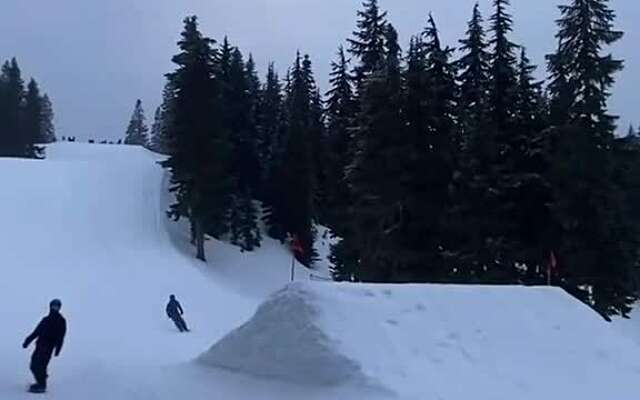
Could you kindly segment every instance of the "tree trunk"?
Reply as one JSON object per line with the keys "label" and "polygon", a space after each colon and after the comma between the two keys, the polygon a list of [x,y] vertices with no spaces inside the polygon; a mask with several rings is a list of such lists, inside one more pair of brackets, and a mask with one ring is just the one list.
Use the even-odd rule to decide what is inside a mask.
{"label": "tree trunk", "polygon": [[204,246],[204,231],[201,222],[196,220],[193,223],[195,239],[196,244],[197,252],[196,258],[206,263],[205,251]]}
{"label": "tree trunk", "polygon": [[190,221],[190,241],[191,245],[196,245],[196,232],[195,223],[192,219],[192,221]]}

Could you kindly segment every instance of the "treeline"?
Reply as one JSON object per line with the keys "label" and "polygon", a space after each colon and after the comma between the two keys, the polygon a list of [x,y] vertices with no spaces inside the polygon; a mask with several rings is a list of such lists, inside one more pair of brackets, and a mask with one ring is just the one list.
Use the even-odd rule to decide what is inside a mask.
{"label": "treeline", "polygon": [[40,145],[56,141],[53,119],[54,115],[51,102],[47,94],[42,94],[36,81],[32,78],[26,87],[18,64],[15,58],[4,63],[0,73],[0,157],[12,157],[43,158],[44,150]]}
{"label": "treeline", "polygon": [[173,59],[179,68],[168,75],[163,104],[156,113],[152,139],[169,158],[163,165],[172,172],[172,188],[177,200],[169,212],[175,218],[189,218],[199,258],[204,259],[204,236],[227,237],[247,251],[260,245],[259,205],[263,205],[268,234],[280,240],[294,234],[304,247],[299,259],[310,266],[313,262],[314,223],[326,224],[341,239],[333,250],[334,278],[347,281],[513,284],[544,284],[549,278],[606,316],[627,313],[635,296],[640,231],[640,139],[635,136],[615,138],[615,117],[608,113],[607,102],[616,75],[623,65],[606,50],[623,35],[613,27],[615,17],[606,0],[572,0],[561,8],[556,51],[547,57],[548,80],[539,82],[523,45],[512,42],[513,23],[508,0],[494,0],[492,12],[486,23],[477,4],[457,50],[442,43],[434,17],[428,19],[425,30],[412,38],[406,53],[400,48],[397,32],[375,0],[366,0],[358,16],[357,27],[345,51],[341,46],[332,65],[330,88],[324,97],[316,85],[309,56],[298,55],[282,81],[271,64],[265,84],[257,78],[254,63],[226,40],[220,45],[200,33],[195,16],[186,19],[179,52]]}
{"label": "treeline", "polygon": [[185,19],[185,28],[179,45],[181,52],[172,59],[179,66],[175,72],[168,74],[162,104],[156,112],[151,135],[151,148],[170,156],[163,165],[172,171],[172,188],[177,200],[168,213],[175,218],[189,218],[198,258],[204,259],[204,239],[206,234],[219,238],[224,237],[248,252],[260,246],[262,231],[260,225],[263,216],[269,235],[283,241],[290,235],[297,235],[305,250],[299,259],[309,266],[314,256],[314,221],[317,216],[317,196],[320,191],[324,159],[325,126],[322,97],[314,79],[310,57],[298,53],[284,80],[280,79],[273,65],[269,66],[265,84],[260,81],[252,57],[246,57],[226,37],[220,45],[199,33],[196,16]]}

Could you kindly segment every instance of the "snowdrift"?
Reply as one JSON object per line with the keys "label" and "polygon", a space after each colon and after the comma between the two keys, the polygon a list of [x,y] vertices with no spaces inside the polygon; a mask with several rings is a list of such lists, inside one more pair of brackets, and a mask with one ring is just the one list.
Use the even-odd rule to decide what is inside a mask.
{"label": "snowdrift", "polygon": [[262,305],[251,320],[225,337],[199,358],[200,362],[210,366],[293,382],[340,385],[348,383],[383,388],[403,398],[461,400],[470,398],[492,400],[526,400],[579,398],[584,399],[635,399],[640,391],[640,348],[620,335],[597,315],[559,289],[547,288],[447,286],[427,285],[364,285],[309,283],[294,283],[275,294]]}

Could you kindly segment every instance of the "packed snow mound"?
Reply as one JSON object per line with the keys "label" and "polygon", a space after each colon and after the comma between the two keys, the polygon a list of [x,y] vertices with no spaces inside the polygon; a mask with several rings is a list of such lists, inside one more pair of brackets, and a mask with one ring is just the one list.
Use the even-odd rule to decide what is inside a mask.
{"label": "packed snow mound", "polygon": [[265,377],[283,379],[297,383],[320,385],[345,383],[349,381],[358,381],[362,382],[366,380],[357,363],[339,352],[334,342],[317,322],[321,311],[317,305],[312,291],[307,290],[309,286],[302,284],[293,284],[280,291],[270,298],[260,307],[251,321],[228,335],[200,358],[203,363],[214,366]]}
{"label": "packed snow mound", "polygon": [[274,295],[261,306],[250,321],[224,338],[199,358],[208,365],[260,376],[268,376],[299,383],[314,380],[321,384],[340,384],[348,382],[386,389],[404,399],[430,399],[459,400],[471,398],[483,400],[527,400],[575,398],[584,399],[633,399],[640,390],[640,349],[617,332],[592,311],[559,289],[547,288],[412,285],[370,285],[307,283],[294,283]]}

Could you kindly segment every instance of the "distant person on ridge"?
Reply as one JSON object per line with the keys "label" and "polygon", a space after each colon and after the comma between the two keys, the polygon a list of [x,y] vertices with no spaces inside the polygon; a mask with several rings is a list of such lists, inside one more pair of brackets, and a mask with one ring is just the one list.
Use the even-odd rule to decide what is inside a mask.
{"label": "distant person on ridge", "polygon": [[47,373],[47,368],[53,354],[58,357],[62,348],[66,331],[66,321],[60,313],[61,305],[61,300],[55,299],[50,302],[49,306],[50,310],[49,315],[43,318],[31,335],[26,338],[23,344],[23,348],[27,348],[37,338],[35,351],[32,353],[30,368],[37,383],[30,386],[30,392],[42,393],[46,390],[48,374]]}
{"label": "distant person on ridge", "polygon": [[176,300],[175,295],[170,295],[170,300],[166,307],[166,311],[167,315],[174,323],[180,332],[189,332],[187,325],[182,316],[184,313],[180,303]]}

